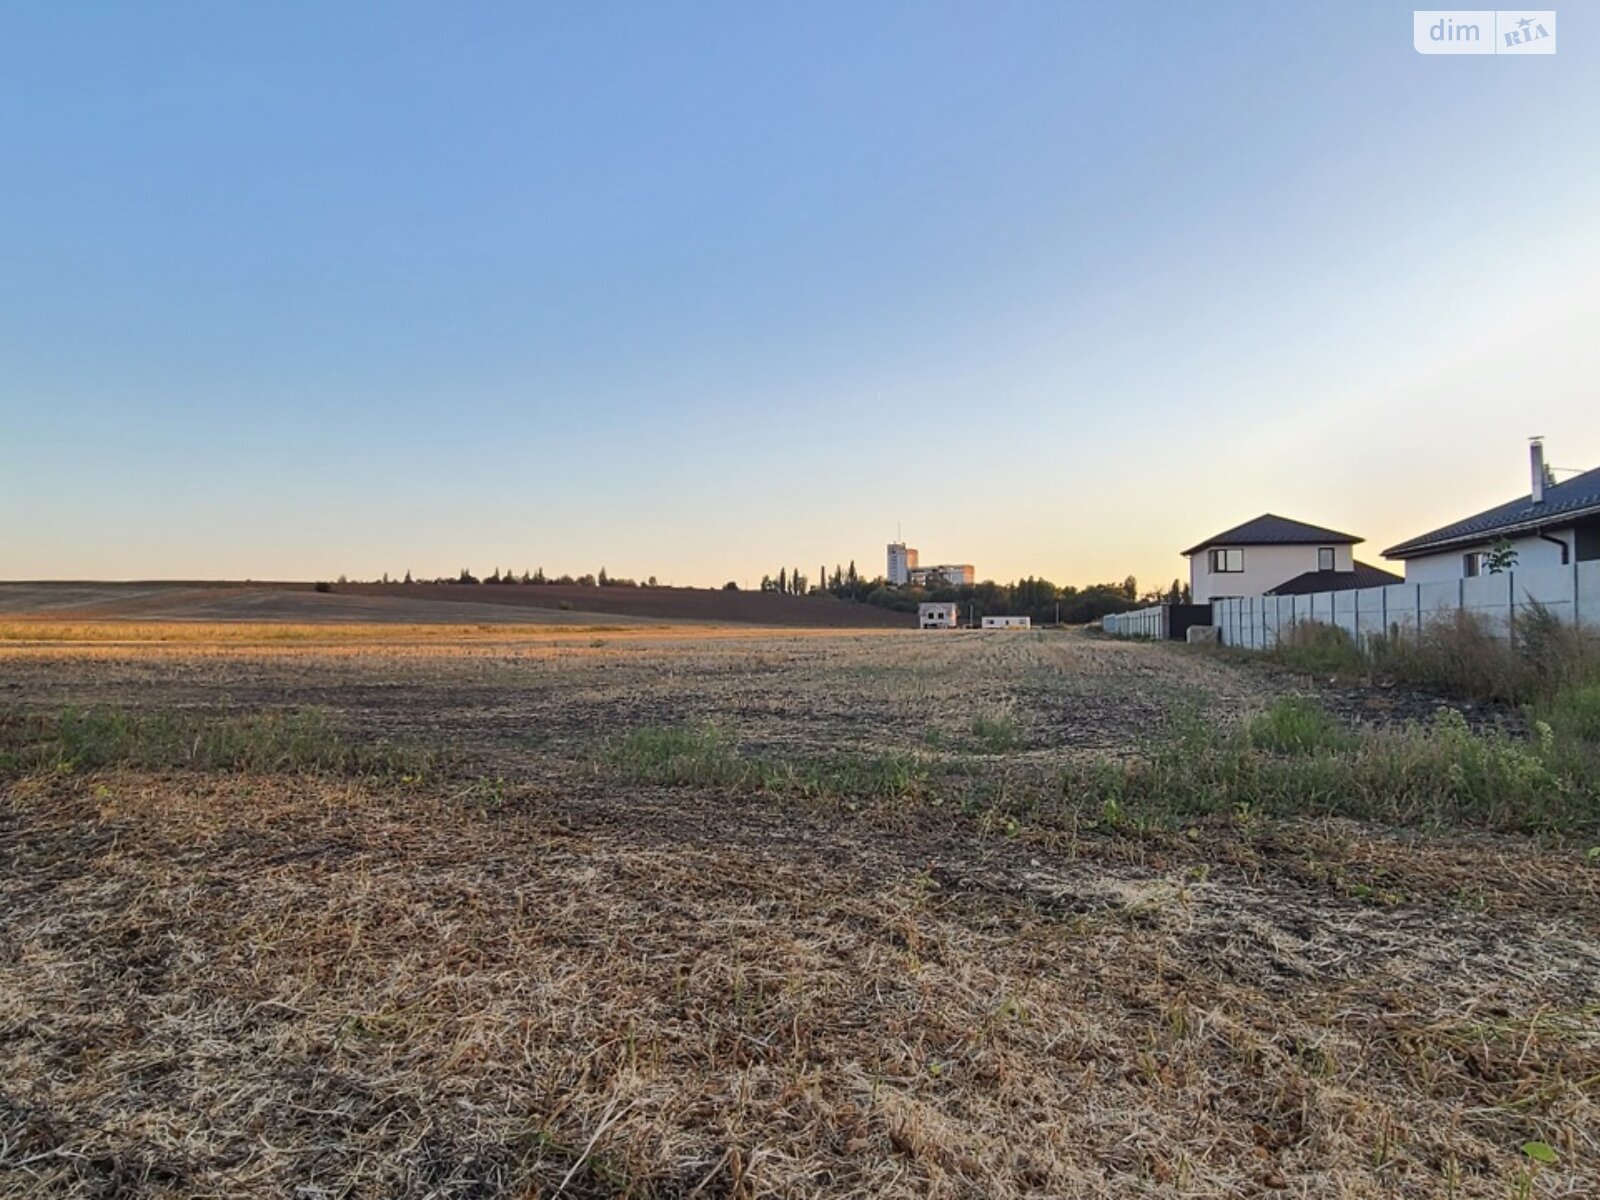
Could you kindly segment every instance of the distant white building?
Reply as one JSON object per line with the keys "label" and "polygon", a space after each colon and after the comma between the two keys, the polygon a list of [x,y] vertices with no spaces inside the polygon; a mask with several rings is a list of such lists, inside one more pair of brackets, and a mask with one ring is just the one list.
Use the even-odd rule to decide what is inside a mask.
{"label": "distant white building", "polygon": [[943,564],[909,571],[909,581],[913,587],[950,587],[971,586],[975,581],[975,568],[970,564]]}
{"label": "distant white building", "polygon": [[983,616],[981,620],[981,629],[1031,629],[1031,618],[1027,616]]}
{"label": "distant white building", "polygon": [[918,568],[918,551],[901,542],[894,542],[887,545],[887,581],[894,586],[904,586],[910,581],[911,573]]}
{"label": "distant white building", "polygon": [[958,627],[958,606],[954,603],[923,603],[918,606],[919,628],[924,629],[954,629]]}

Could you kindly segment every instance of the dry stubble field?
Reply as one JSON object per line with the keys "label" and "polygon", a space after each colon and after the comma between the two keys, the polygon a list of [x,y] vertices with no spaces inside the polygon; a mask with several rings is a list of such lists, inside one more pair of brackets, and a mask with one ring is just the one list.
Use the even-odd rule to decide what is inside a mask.
{"label": "dry stubble field", "polygon": [[[149,1196],[1589,1196],[1600,1194],[1595,1097],[1600,1090],[1600,887],[1583,852],[1501,834],[1424,832],[1242,814],[1130,827],[1051,792],[1066,763],[1139,754],[1176,710],[1234,723],[1300,683],[1172,647],[1105,642],[1082,634],[938,634],[761,630],[50,625],[0,626],[0,706],[11,723],[77,705],[206,720],[313,706],[327,717],[317,736],[395,750],[393,769],[155,762],[59,763],[8,775],[0,815],[0,1196]],[[690,768],[618,756],[638,731],[689,731]],[[1334,706],[1352,721],[1400,721],[1419,701],[1341,693]],[[726,758],[766,764],[759,779],[726,768]]]}

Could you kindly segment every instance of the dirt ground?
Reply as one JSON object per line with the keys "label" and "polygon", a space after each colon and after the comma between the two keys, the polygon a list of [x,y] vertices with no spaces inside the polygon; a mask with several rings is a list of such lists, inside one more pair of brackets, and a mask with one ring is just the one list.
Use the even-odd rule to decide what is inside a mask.
{"label": "dirt ground", "polygon": [[[1204,826],[1147,836],[996,831],[927,803],[842,804],[617,781],[591,749],[629,728],[711,721],[753,751],[969,753],[974,713],[1013,719],[1021,740],[985,769],[1035,777],[1074,756],[1132,754],[1179,707],[1234,721],[1299,683],[1181,649],[1065,635],[490,629],[425,631],[404,641],[329,630],[314,640],[269,643],[247,634],[142,643],[110,627],[81,641],[0,639],[0,706],[48,710],[71,704],[224,710],[320,705],[351,735],[449,746],[460,758],[450,778],[418,783],[124,770],[20,779],[0,802],[0,1196],[300,1196],[1578,1197],[1600,1193],[1600,872],[1581,854],[1514,838],[1410,833],[1331,822]],[[1397,720],[1423,700],[1348,695],[1353,718]],[[1557,1160],[1543,1165],[1521,1148],[1537,1141]]]}
{"label": "dirt ground", "polygon": [[0,697],[46,706],[92,703],[158,708],[256,708],[318,706],[354,733],[443,744],[515,766],[518,751],[571,745],[643,725],[716,722],[752,749],[796,751],[928,749],[931,731],[961,744],[976,714],[1008,716],[1022,728],[1021,758],[1042,763],[1069,752],[1131,752],[1176,706],[1206,704],[1225,716],[1242,713],[1288,685],[1197,656],[1151,654],[1151,647],[1057,634],[771,631],[593,628],[573,632],[460,628],[425,631],[402,645],[379,631],[306,629],[306,640],[277,641],[219,628],[214,639],[145,645],[133,640],[149,631],[107,623],[83,628],[89,642],[49,641],[27,625],[0,630]]}

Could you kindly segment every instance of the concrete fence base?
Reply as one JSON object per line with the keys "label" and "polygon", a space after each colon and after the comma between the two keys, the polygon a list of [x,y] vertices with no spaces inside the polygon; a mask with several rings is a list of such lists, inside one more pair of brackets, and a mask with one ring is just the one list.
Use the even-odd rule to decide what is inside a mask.
{"label": "concrete fence base", "polygon": [[[1555,567],[1518,570],[1453,581],[1286,596],[1259,596],[1212,600],[1213,620],[1223,644],[1258,649],[1274,647],[1298,624],[1314,622],[1342,628],[1361,644],[1376,636],[1411,637],[1434,621],[1453,619],[1457,612],[1470,612],[1483,618],[1492,632],[1509,637],[1519,613],[1526,613],[1536,602],[1566,624],[1578,624],[1600,633],[1600,560]],[[1118,620],[1140,614],[1119,614]]]}

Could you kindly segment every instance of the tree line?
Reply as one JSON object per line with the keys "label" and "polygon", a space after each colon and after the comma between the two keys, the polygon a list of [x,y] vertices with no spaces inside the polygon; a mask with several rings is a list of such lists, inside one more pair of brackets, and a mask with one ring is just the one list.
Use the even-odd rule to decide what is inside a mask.
{"label": "tree line", "polygon": [[[962,607],[963,616],[1028,616],[1036,623],[1083,624],[1137,604],[1189,603],[1190,587],[1174,579],[1169,587],[1141,592],[1133,575],[1117,582],[1085,586],[1059,585],[1041,577],[1029,577],[1007,584],[985,581],[966,586],[892,587],[883,576],[866,577],[852,560],[848,565],[820,566],[813,578],[797,567],[784,567],[761,578],[759,591],[794,596],[827,597],[913,613],[922,602],[954,602]],[[518,572],[496,568],[481,578],[464,566],[457,575],[415,580],[409,569],[399,581],[384,573],[378,582],[406,584],[554,586],[649,588],[661,586],[653,575],[642,582],[609,574],[605,566],[592,574],[549,576],[542,567]],[[740,591],[738,584],[729,580],[721,590]],[[331,585],[318,582],[317,590],[331,590]]]}
{"label": "tree line", "polygon": [[781,568],[776,575],[763,575],[761,590],[793,595],[828,595],[838,599],[866,603],[898,611],[915,612],[920,603],[953,602],[962,606],[963,616],[1028,616],[1036,623],[1083,624],[1140,603],[1189,603],[1190,587],[1175,578],[1169,587],[1141,592],[1133,575],[1119,582],[1094,584],[1084,587],[1056,584],[1045,578],[1028,577],[1008,584],[986,581],[969,585],[928,587],[892,586],[881,576],[869,579],[859,574],[853,560],[847,567],[819,568],[814,586],[798,568]]}
{"label": "tree line", "polygon": [[[495,567],[490,574],[480,578],[468,568],[462,567],[457,576],[438,576],[431,578],[414,579],[411,571],[407,570],[400,580],[393,579],[386,571],[376,582],[383,584],[489,585],[572,586],[599,587],[653,588],[661,586],[653,574],[642,582],[629,578],[610,575],[605,567],[593,574],[547,576],[542,567],[520,573]],[[342,574],[337,581],[342,584],[350,581]]]}

